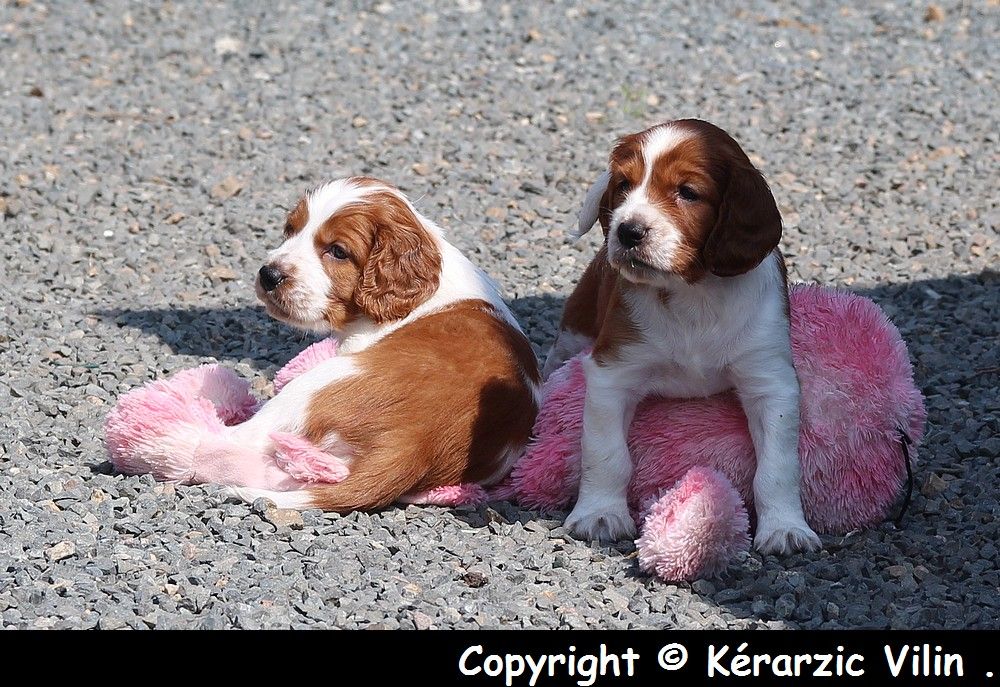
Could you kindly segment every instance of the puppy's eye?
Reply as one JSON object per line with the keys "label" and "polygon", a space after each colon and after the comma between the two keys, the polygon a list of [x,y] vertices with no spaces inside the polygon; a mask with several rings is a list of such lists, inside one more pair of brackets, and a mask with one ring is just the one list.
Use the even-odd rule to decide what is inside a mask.
{"label": "puppy's eye", "polygon": [[693,202],[699,200],[699,195],[692,187],[685,184],[683,184],[678,187],[678,194],[684,201]]}
{"label": "puppy's eye", "polygon": [[348,258],[348,254],[345,248],[340,244],[334,244],[328,249],[327,253],[336,259],[340,260],[344,260]]}
{"label": "puppy's eye", "polygon": [[617,194],[623,194],[628,193],[631,189],[631,185],[628,180],[623,179],[618,183],[617,188]]}

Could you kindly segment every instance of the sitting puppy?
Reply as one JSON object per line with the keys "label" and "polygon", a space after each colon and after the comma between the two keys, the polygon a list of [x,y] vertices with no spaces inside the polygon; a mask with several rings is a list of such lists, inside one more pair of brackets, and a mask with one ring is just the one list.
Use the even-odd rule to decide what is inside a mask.
{"label": "sitting puppy", "polygon": [[818,549],[820,541],[804,520],[799,491],[799,387],[791,356],[787,284],[783,259],[777,247],[781,234],[781,219],[768,185],[737,143],[723,130],[700,120],[677,120],[619,139],[610,156],[609,165],[587,194],[578,226],[581,236],[599,219],[606,240],[567,302],[559,333],[542,370],[546,376],[585,347],[594,346],[584,363],[587,384],[582,445],[582,472],[578,499],[566,525],[581,537],[614,540],[635,535],[635,526],[625,497],[633,469],[625,437],[637,405],[645,396],[700,397],[734,388],[746,413],[758,461],[753,486],[757,517],[755,547],[763,553]]}
{"label": "sitting puppy", "polygon": [[249,420],[234,429],[233,440],[266,450],[273,432],[297,432],[322,449],[349,464],[350,474],[343,482],[288,492],[241,491],[245,497],[265,495],[281,507],[314,508],[343,512],[385,506],[406,496],[442,486],[471,482],[489,486],[505,476],[529,439],[538,406],[539,375],[533,350],[500,296],[496,285],[443,238],[440,228],[422,216],[398,190],[376,179],[356,177],[326,183],[301,199],[286,219],[283,242],[259,271],[255,290],[271,316],[294,326],[336,336],[339,354],[296,378]]}

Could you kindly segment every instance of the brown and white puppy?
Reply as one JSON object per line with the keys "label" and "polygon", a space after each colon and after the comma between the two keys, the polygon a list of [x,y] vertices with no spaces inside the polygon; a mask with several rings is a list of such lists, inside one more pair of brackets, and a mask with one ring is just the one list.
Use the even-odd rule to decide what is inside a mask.
{"label": "brown and white puppy", "polygon": [[351,474],[341,483],[288,492],[238,491],[245,499],[265,495],[281,507],[318,508],[340,512],[379,507],[436,487],[472,482],[489,486],[505,476],[529,438],[537,410],[539,376],[533,351],[492,281],[443,238],[441,229],[420,214],[398,190],[376,179],[357,177],[332,181],[307,194],[287,217],[282,245],[271,253],[258,275],[257,292],[271,316],[301,328],[334,335],[339,341],[338,354],[291,381],[249,421],[236,428],[237,439],[267,451],[273,431],[299,433],[337,458],[348,461]]}
{"label": "brown and white puppy", "polygon": [[677,120],[619,139],[610,156],[608,167],[588,193],[580,217],[580,236],[599,220],[606,240],[567,302],[559,333],[542,370],[546,376],[586,346],[594,346],[584,362],[587,385],[582,446],[582,471],[579,498],[566,523],[575,534],[588,538],[617,539],[635,534],[625,495],[633,471],[625,438],[637,404],[646,396],[701,397],[734,388],[743,406],[758,459],[753,488],[757,519],[755,545],[762,553],[816,549],[821,542],[804,520],[800,497],[800,467],[798,455],[799,387],[791,355],[785,266],[778,248],[782,221],[768,185],[737,143],[723,130],[700,120]]}

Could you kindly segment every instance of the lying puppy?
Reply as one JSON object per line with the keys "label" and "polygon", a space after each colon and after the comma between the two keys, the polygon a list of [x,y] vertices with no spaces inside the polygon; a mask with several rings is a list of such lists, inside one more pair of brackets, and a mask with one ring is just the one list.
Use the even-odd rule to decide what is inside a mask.
{"label": "lying puppy", "polygon": [[625,497],[632,471],[626,437],[637,404],[647,396],[700,397],[734,388],[744,408],[757,456],[754,491],[757,519],[755,547],[763,553],[818,549],[820,540],[805,522],[799,496],[799,387],[791,356],[785,265],[777,246],[781,233],[781,218],[767,183],[736,142],[723,130],[700,120],[677,120],[619,139],[610,156],[609,166],[587,194],[578,227],[582,236],[599,220],[606,240],[567,302],[559,333],[542,370],[546,376],[583,348],[594,346],[584,363],[587,384],[582,445],[582,473],[578,500],[566,523],[577,536],[613,540],[634,536],[635,528]]}
{"label": "lying puppy", "polygon": [[385,506],[408,495],[443,486],[471,482],[488,485],[503,479],[529,439],[538,406],[539,376],[533,350],[500,296],[496,285],[443,238],[440,228],[419,214],[398,190],[376,179],[356,177],[326,183],[299,201],[284,226],[284,241],[259,271],[255,290],[271,316],[294,326],[337,336],[339,354],[293,380],[252,418],[235,429],[234,440],[266,450],[273,432],[298,432],[331,455],[349,462],[350,474],[343,482],[288,492],[240,491],[244,497],[266,496],[282,507],[315,508],[342,512]]}

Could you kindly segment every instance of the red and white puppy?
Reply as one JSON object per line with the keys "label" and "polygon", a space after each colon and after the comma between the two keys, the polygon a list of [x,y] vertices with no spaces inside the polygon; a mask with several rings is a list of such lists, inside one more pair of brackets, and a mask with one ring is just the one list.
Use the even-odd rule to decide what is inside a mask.
{"label": "red and white puppy", "polygon": [[805,521],[800,500],[799,429],[799,387],[791,356],[785,267],[778,247],[782,220],[766,182],[736,142],[723,130],[700,120],[678,120],[618,140],[607,168],[588,193],[578,223],[581,236],[599,220],[607,239],[566,304],[560,332],[545,362],[544,376],[588,345],[594,348],[584,362],[587,385],[582,446],[582,471],[579,497],[566,525],[578,536],[613,540],[634,535],[635,527],[625,498],[632,468],[625,437],[637,404],[646,396],[702,397],[734,388],[746,413],[757,457],[754,492],[757,519],[755,546],[764,553],[816,549],[821,542]]}
{"label": "red and white puppy", "polygon": [[350,475],[341,483],[288,492],[238,491],[245,499],[265,495],[281,507],[316,508],[342,512],[384,506],[406,496],[441,486],[470,482],[489,485],[504,477],[528,440],[537,410],[539,376],[533,350],[500,296],[496,284],[444,239],[441,229],[420,214],[398,190],[376,179],[357,177],[328,182],[301,199],[286,220],[283,241],[259,271],[256,289],[269,314],[296,327],[335,335],[339,341],[338,354],[293,380],[252,418],[235,430],[237,440],[267,450],[272,432],[298,432],[323,449],[350,464]]}

